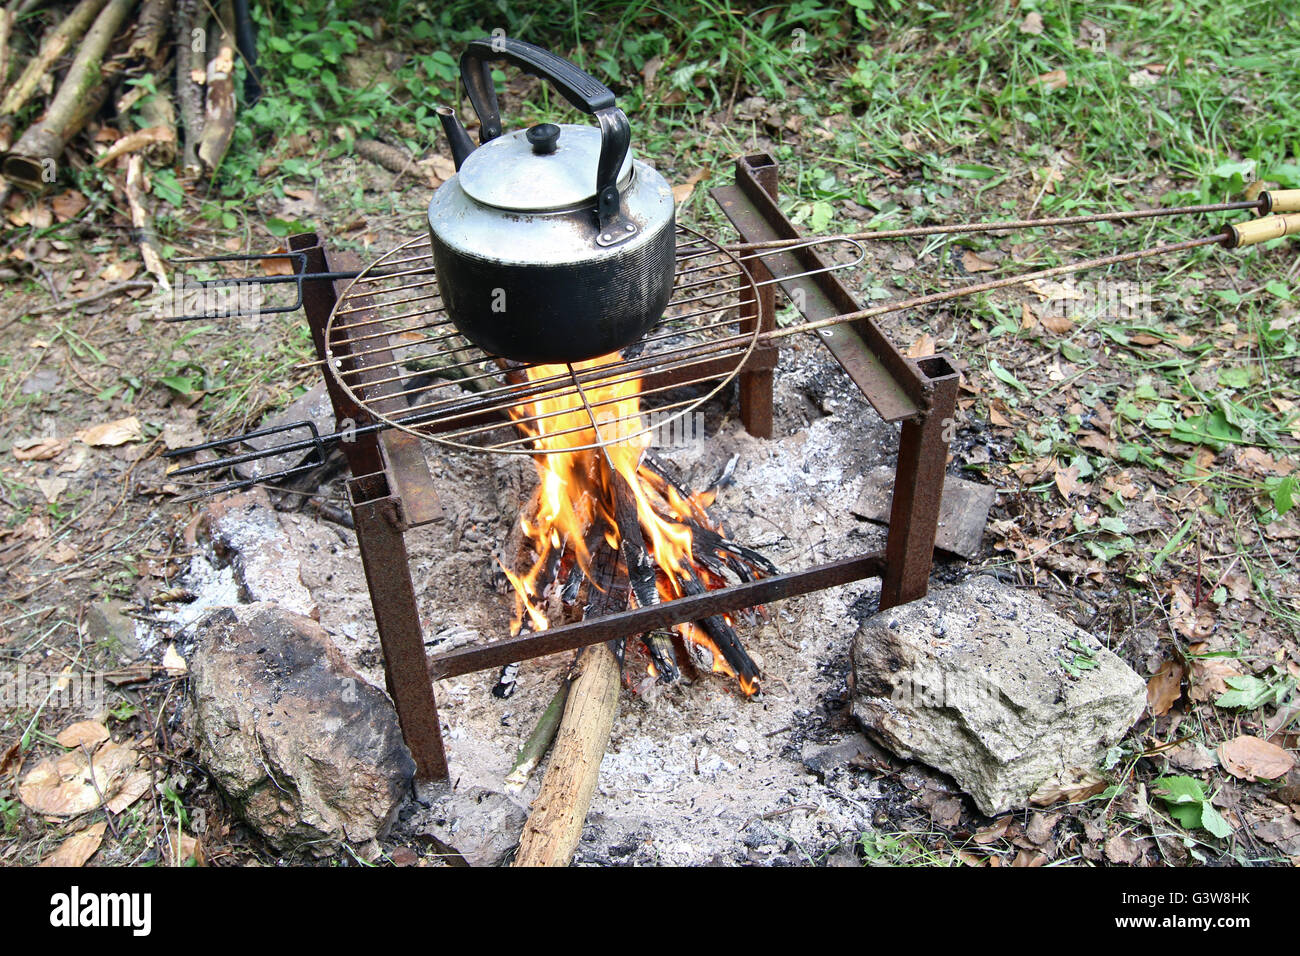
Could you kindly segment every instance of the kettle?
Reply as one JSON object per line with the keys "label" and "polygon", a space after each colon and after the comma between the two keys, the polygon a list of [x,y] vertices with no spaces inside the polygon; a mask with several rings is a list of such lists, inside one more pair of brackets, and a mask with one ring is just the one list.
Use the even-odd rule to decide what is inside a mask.
{"label": "kettle", "polygon": [[[428,207],[428,226],[443,305],[452,324],[464,337],[493,356],[525,362],[566,363],[608,354],[636,342],[661,318],[671,296],[675,267],[675,210],[671,187],[657,171],[632,155],[630,127],[611,90],[570,62],[530,43],[500,36],[471,41],[460,60],[461,78],[481,125],[477,149],[450,107],[438,111],[458,171],[437,189]],[[506,60],[553,85],[570,103],[595,119],[597,126],[542,123],[525,130],[503,132],[490,64]]]}

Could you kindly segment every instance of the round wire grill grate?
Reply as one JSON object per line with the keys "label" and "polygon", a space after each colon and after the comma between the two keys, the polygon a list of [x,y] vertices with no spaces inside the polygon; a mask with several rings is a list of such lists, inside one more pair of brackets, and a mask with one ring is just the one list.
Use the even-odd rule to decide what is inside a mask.
{"label": "round wire grill grate", "polygon": [[[759,333],[756,284],[739,259],[697,231],[678,225],[675,285],[664,317],[647,335],[615,356],[574,365],[532,365],[498,359],[473,346],[456,331],[442,306],[428,236],[411,239],[364,268],[339,298],[326,326],[327,370],[348,396],[377,420],[417,436],[459,449],[507,454],[536,454],[534,436],[543,431],[550,437],[572,434],[565,452],[598,448],[613,441],[629,441],[670,426],[714,396],[733,379],[755,347]],[[640,396],[640,409],[631,412],[625,399],[630,389]],[[593,432],[595,439],[579,445],[585,432]]]}

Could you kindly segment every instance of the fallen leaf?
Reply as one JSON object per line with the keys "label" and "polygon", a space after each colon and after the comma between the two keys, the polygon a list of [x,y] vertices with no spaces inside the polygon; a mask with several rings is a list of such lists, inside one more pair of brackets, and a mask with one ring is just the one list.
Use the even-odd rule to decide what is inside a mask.
{"label": "fallen leaf", "polygon": [[662,56],[657,55],[647,60],[641,70],[644,82],[646,92],[649,93],[653,92],[657,75],[663,65],[664,61]]}
{"label": "fallen leaf", "polygon": [[106,265],[98,277],[108,282],[120,282],[129,280],[137,274],[140,267],[139,261],[133,260],[116,260]]}
{"label": "fallen leaf", "polygon": [[1234,665],[1228,661],[1220,658],[1193,661],[1192,667],[1189,699],[1196,702],[1213,701],[1228,691],[1227,679],[1242,676],[1242,672]]}
{"label": "fallen leaf", "polygon": [[61,494],[67,489],[69,483],[66,478],[57,477],[52,479],[38,478],[35,483],[47,502],[52,504],[56,502]]}
{"label": "fallen leaf", "polygon": [[138,771],[133,773],[123,781],[115,795],[109,798],[105,806],[108,811],[114,814],[120,814],[151,789],[151,779],[149,773]]}
{"label": "fallen leaf", "polygon": [[971,273],[985,272],[995,270],[997,267],[996,263],[990,261],[970,250],[964,250],[962,256],[962,265],[966,272]]}
{"label": "fallen leaf", "polygon": [[[277,257],[261,259],[261,268],[265,275],[272,276],[285,276],[294,275],[295,269],[293,260],[288,257]],[[283,247],[274,248],[271,253],[288,252]]]}
{"label": "fallen leaf", "polygon": [[1069,85],[1068,77],[1065,71],[1061,69],[1056,69],[1038,76],[1030,81],[1030,85],[1044,84],[1048,89],[1054,90],[1063,88]]}
{"label": "fallen leaf", "polygon": [[1284,749],[1254,736],[1243,735],[1221,743],[1217,749],[1222,766],[1232,775],[1242,779],[1271,780],[1284,776],[1295,764],[1295,758]]}
{"label": "fallen leaf", "polygon": [[1078,482],[1079,468],[1076,464],[1063,469],[1058,465],[1055,470],[1054,481],[1058,490],[1064,499],[1068,500],[1073,493],[1078,489]]}
{"label": "fallen leaf", "polygon": [[169,831],[169,854],[172,866],[183,866],[192,861],[199,866],[205,865],[205,856],[201,842],[195,837],[180,830],[178,839],[173,844],[173,836]]}
{"label": "fallen leaf", "polygon": [[678,204],[684,204],[691,196],[697,183],[707,175],[707,169],[701,166],[682,183],[672,187],[673,200]]}
{"label": "fallen leaf", "polygon": [[1010,865],[1013,867],[1026,867],[1030,868],[1044,866],[1048,861],[1048,857],[1040,852],[1022,849],[1017,854]]}
{"label": "fallen leaf", "polygon": [[15,458],[20,461],[35,461],[48,460],[57,456],[66,448],[67,444],[65,440],[53,437],[41,437],[17,440],[12,444],[12,450]]}
{"label": "fallen leaf", "polygon": [[928,333],[923,333],[910,347],[906,353],[908,357],[917,358],[931,356],[935,354],[935,341],[932,335]]}
{"label": "fallen leaf", "polygon": [[997,820],[987,828],[976,833],[973,837],[974,842],[981,845],[987,845],[1003,838],[1013,817],[1009,814]]}
{"label": "fallen leaf", "polygon": [[175,644],[173,643],[168,645],[162,659],[162,665],[167,672],[174,676],[184,675],[188,670],[186,662],[176,649]]}
{"label": "fallen leaf", "polygon": [[1170,619],[1175,631],[1192,640],[1204,639],[1214,631],[1215,623],[1213,614],[1203,606],[1199,608],[1193,606],[1193,600],[1177,581],[1171,589]]}
{"label": "fallen leaf", "polygon": [[1039,323],[1038,317],[1032,308],[1026,302],[1022,304],[1022,312],[1021,329],[1027,331],[1031,330],[1037,327]]}
{"label": "fallen leaf", "polygon": [[60,544],[49,551],[46,556],[51,561],[56,564],[65,564],[69,563],[77,558],[79,554],[75,547],[65,544]]}
{"label": "fallen leaf", "polygon": [[84,865],[100,847],[107,825],[107,821],[101,821],[69,837],[52,853],[38,864],[39,867],[79,867]]}
{"label": "fallen leaf", "polygon": [[142,425],[136,416],[130,416],[125,418],[103,423],[77,432],[75,437],[87,445],[94,447],[113,447],[139,440],[142,436]]}
{"label": "fallen leaf", "polygon": [[1181,684],[1186,672],[1182,664],[1174,660],[1166,660],[1147,683],[1147,699],[1148,707],[1152,715],[1157,717],[1166,714],[1182,695]]}
{"label": "fallen leaf", "polygon": [[1027,836],[1033,843],[1041,845],[1049,842],[1052,838],[1052,833],[1059,816],[1055,814],[1048,815],[1041,812],[1034,812],[1031,816],[1025,831]]}
{"label": "fallen leaf", "polygon": [[1028,14],[1019,26],[1019,32],[1032,35],[1041,35],[1044,31],[1044,26],[1042,18],[1038,12],[1035,11]]}
{"label": "fallen leaf", "polygon": [[88,201],[84,195],[74,190],[68,190],[54,197],[51,201],[52,210],[56,219],[61,222],[65,222],[73,218],[86,208]]}
{"label": "fallen leaf", "polygon": [[1062,801],[1073,803],[1080,802],[1101,792],[1107,787],[1107,780],[1088,768],[1075,769],[1059,771],[1041,784],[1030,797],[1028,801],[1037,806],[1047,806]]}
{"label": "fallen leaf", "polygon": [[109,739],[109,732],[100,722],[91,720],[83,720],[70,725],[57,735],[56,740],[61,746],[72,749],[78,748],[84,745],[93,751],[97,747]]}
{"label": "fallen leaf", "polygon": [[1062,335],[1068,332],[1073,324],[1073,320],[1069,313],[1050,311],[1041,318],[1042,327],[1055,335]]}
{"label": "fallen leaf", "polygon": [[18,786],[18,794],[23,803],[36,812],[54,816],[74,816],[98,808],[101,803],[100,792],[107,801],[117,795],[139,760],[139,754],[131,748],[111,742],[104,743],[91,757],[82,748],[43,760],[27,774]]}
{"label": "fallen leaf", "polygon": [[1135,843],[1123,834],[1116,834],[1107,840],[1105,844],[1105,851],[1108,861],[1117,864],[1132,864],[1141,859],[1142,853]]}

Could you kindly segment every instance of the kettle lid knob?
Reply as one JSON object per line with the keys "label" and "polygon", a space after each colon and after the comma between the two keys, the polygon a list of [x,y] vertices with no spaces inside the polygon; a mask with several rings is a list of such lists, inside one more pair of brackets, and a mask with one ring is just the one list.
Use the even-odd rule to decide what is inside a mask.
{"label": "kettle lid knob", "polygon": [[550,123],[541,123],[528,128],[525,135],[535,154],[543,155],[555,153],[557,147],[557,141],[561,131],[560,126]]}

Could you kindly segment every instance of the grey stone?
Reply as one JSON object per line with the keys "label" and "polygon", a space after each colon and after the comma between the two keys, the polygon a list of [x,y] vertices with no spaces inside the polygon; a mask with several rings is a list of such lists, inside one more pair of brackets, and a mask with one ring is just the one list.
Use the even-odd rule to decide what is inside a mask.
{"label": "grey stone", "polygon": [[140,658],[141,648],[137,639],[135,621],[124,613],[125,602],[117,600],[105,600],[88,605],[83,619],[87,636],[97,643],[103,643],[123,664]]}
{"label": "grey stone", "polygon": [[[329,434],[335,430],[334,412],[324,382],[319,382],[283,410],[266,418],[259,427],[263,429],[311,420],[318,434]],[[238,464],[233,469],[242,478],[257,478],[297,467],[317,455],[314,447],[298,451],[283,453]],[[244,444],[257,451],[263,451],[279,446],[310,439],[313,435],[305,426],[245,440]]]}
{"label": "grey stone", "polygon": [[319,620],[319,610],[309,590],[303,583],[298,553],[283,528],[264,490],[256,489],[210,505],[201,525],[218,557],[232,566],[238,583],[241,600],[248,603],[272,602],[291,612]]}
{"label": "grey stone", "polygon": [[[853,714],[866,731],[900,756],[921,761],[950,775],[973,799],[983,813],[993,815],[1023,803],[1039,784],[1060,770],[1094,766],[1144,713],[1146,688],[1142,679],[1091,635],[1060,617],[1038,597],[980,576],[910,604],[876,614],[864,624],[853,644],[854,687]],[[1070,642],[1085,648],[1094,667],[1072,671],[1064,665],[1081,653]]]}
{"label": "grey stone", "polygon": [[334,852],[342,841],[354,846],[385,836],[404,797],[408,796],[415,766],[403,742],[393,707],[383,692],[364,681],[346,664],[324,630],[312,620],[265,603],[215,609],[196,625],[197,641],[190,658],[195,736],[199,757],[241,817],[280,851],[304,848],[318,855]]}
{"label": "grey stone", "polygon": [[518,845],[527,817],[525,808],[503,793],[475,786],[455,788],[445,783],[433,782],[420,785],[418,796],[422,808],[403,823],[403,828],[431,836],[450,853],[458,855],[461,862],[474,866],[495,866],[504,864]]}

